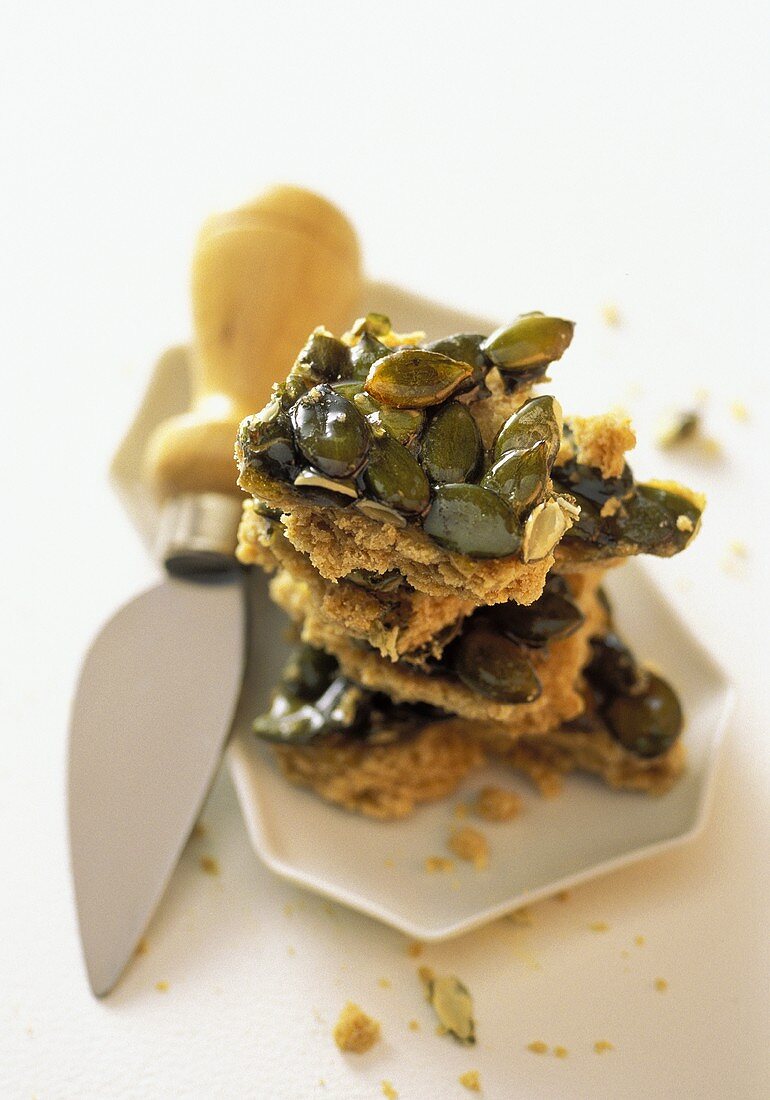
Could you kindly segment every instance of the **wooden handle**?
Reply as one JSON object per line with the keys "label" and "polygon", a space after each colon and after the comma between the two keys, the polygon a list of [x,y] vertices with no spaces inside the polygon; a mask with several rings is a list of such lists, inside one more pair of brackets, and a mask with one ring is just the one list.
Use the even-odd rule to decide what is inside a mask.
{"label": "wooden handle", "polygon": [[280,185],[265,192],[250,204],[207,220],[199,236],[192,266],[192,298],[195,333],[194,356],[194,397],[192,410],[161,425],[150,441],[146,458],[147,479],[162,500],[184,493],[216,492],[239,495],[233,458],[234,441],[239,420],[265,406],[273,382],[285,377],[310,332],[321,323],[338,333],[350,326],[360,299],[362,282],[360,251],[355,231],[341,212],[319,195],[297,188]]}

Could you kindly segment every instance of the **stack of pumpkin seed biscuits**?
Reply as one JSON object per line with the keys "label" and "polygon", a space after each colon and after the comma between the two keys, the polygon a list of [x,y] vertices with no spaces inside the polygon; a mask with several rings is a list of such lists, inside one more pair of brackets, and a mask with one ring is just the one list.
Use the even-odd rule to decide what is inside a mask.
{"label": "stack of pumpkin seed biscuits", "polygon": [[385,819],[407,816],[417,804],[449,795],[468,771],[493,756],[528,774],[545,794],[557,790],[564,774],[576,769],[597,773],[610,785],[661,793],[682,773],[681,708],[669,684],[640,666],[612,629],[611,612],[600,585],[603,572],[635,554],[674,555],[697,533],[704,499],[673,482],[636,483],[624,455],[636,440],[627,419],[612,414],[566,421],[553,395],[533,392],[571,343],[574,325],[567,321],[531,312],[489,335],[459,334],[425,344],[422,333],[398,334],[383,315],[369,314],[339,339],[321,327],[314,332],[264,410],[242,421],[236,445],[240,484],[250,495],[240,527],[238,557],[271,573],[270,595],[296,623],[300,640],[275,690],[270,711],[254,720],[255,734],[273,745],[286,777],[349,809]]}

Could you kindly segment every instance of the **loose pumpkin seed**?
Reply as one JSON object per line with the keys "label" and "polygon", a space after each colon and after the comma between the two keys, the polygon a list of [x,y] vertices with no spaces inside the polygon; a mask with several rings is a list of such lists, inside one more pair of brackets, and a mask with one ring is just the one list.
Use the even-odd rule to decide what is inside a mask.
{"label": "loose pumpkin seed", "polygon": [[377,573],[366,570],[353,570],[342,579],[361,587],[377,592],[392,592],[403,584],[404,579],[399,570],[391,570],[384,573]]}
{"label": "loose pumpkin seed", "polygon": [[534,312],[518,316],[511,324],[500,327],[487,338],[481,346],[483,353],[502,371],[513,373],[543,371],[550,363],[559,359],[570,345],[575,327],[573,322]]}
{"label": "loose pumpkin seed", "polygon": [[386,432],[373,437],[368,463],[363,475],[367,494],[391,508],[409,514],[421,514],[427,508],[430,498],[430,487],[424,471],[409,451]]}
{"label": "loose pumpkin seed", "polygon": [[549,469],[552,465],[561,446],[563,419],[562,410],[558,401],[552,395],[541,395],[528,401],[507,419],[500,429],[493,445],[493,462],[497,462],[508,452],[513,450],[524,451],[543,439],[548,447]]}
{"label": "loose pumpkin seed", "polygon": [[505,498],[519,517],[529,509],[543,500],[547,492],[549,480],[549,460],[548,443],[544,440],[540,440],[527,450],[519,451],[508,451],[492,466],[482,480],[481,485],[493,490]]}
{"label": "loose pumpkin seed", "polygon": [[398,408],[421,408],[439,404],[449,398],[472,373],[471,369],[466,363],[459,363],[444,355],[418,348],[405,348],[375,362],[368,374],[365,385],[366,390],[380,402]]}
{"label": "loose pumpkin seed", "polygon": [[429,478],[435,484],[458,483],[472,481],[483,460],[483,446],[479,429],[474,418],[461,402],[453,401],[441,407],[433,416],[426,430],[421,446],[421,463]]}
{"label": "loose pumpkin seed", "polygon": [[603,714],[612,734],[627,750],[643,758],[653,758],[667,751],[673,744],[681,732],[683,724],[682,710],[676,694],[668,683],[656,675],[648,672],[645,690],[639,693],[618,695],[604,708]]}
{"label": "loose pumpkin seed", "polygon": [[355,475],[364,464],[371,444],[371,433],[365,419],[353,403],[326,385],[319,385],[298,401],[292,409],[291,416],[297,445],[311,466],[331,477],[344,478]]}
{"label": "loose pumpkin seed", "polygon": [[464,631],[450,649],[450,658],[453,670],[463,683],[473,691],[486,697],[502,703],[517,704],[530,703],[540,696],[542,689],[534,669],[520,647],[496,630],[486,627],[482,624],[472,625]]}
{"label": "loose pumpkin seed", "polygon": [[434,1010],[443,1030],[451,1034],[460,1042],[466,1045],[475,1045],[475,1026],[472,1000],[468,990],[456,977],[450,975],[437,977],[432,975],[424,978],[427,998]]}
{"label": "loose pumpkin seed", "polygon": [[451,484],[437,487],[432,505],[423,522],[424,531],[447,550],[481,558],[506,557],[516,553],[521,544],[521,531],[512,511],[499,495],[478,485],[466,484]]}

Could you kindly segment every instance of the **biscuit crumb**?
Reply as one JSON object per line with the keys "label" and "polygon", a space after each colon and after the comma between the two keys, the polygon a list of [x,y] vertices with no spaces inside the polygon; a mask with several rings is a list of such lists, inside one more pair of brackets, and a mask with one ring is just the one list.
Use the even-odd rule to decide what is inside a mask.
{"label": "biscuit crumb", "polygon": [[570,423],[577,451],[577,462],[599,469],[604,478],[618,477],[622,474],[625,463],[625,453],[636,445],[636,437],[628,417],[616,411],[592,417],[572,417]]}
{"label": "biscuit crumb", "polygon": [[416,958],[422,954],[425,945],[418,941],[411,941],[407,946],[407,953],[409,957]]}
{"label": "biscuit crumb", "polygon": [[654,987],[657,991],[662,992],[666,991],[668,988],[668,983],[666,979],[662,978],[657,978],[654,983]]}
{"label": "biscuit crumb", "polygon": [[425,859],[425,868],[428,873],[448,872],[454,870],[454,862],[449,858],[441,856],[432,856]]}
{"label": "biscuit crumb", "polygon": [[645,937],[642,935],[637,935],[634,939],[635,945],[640,947],[645,945]]}
{"label": "biscuit crumb", "polygon": [[467,804],[463,803],[458,803],[454,809],[454,817],[458,819],[463,819],[467,818],[469,812],[469,808]]}
{"label": "biscuit crumb", "polygon": [[616,497],[609,497],[602,506],[600,510],[600,516],[604,518],[612,517],[614,515],[622,508],[622,501]]}
{"label": "biscuit crumb", "polygon": [[214,876],[219,875],[220,869],[218,861],[213,857],[207,855],[200,858],[200,868],[207,874]]}
{"label": "biscuit crumb", "polygon": [[283,912],[286,917],[291,917],[294,913],[294,907],[292,903],[288,902],[283,906]]}
{"label": "biscuit crumb", "polygon": [[344,1052],[363,1053],[371,1049],[380,1038],[380,1026],[379,1022],[370,1017],[356,1004],[348,1002],[344,1007],[333,1030],[333,1037],[340,1050]]}
{"label": "biscuit crumb", "polygon": [[623,949],[620,953],[621,958],[622,958],[626,959],[630,957],[630,953],[627,949]]}
{"label": "biscuit crumb", "polygon": [[286,951],[287,949],[287,954],[290,956],[295,956],[296,954],[296,950],[294,946],[288,945]]}
{"label": "biscuit crumb", "polygon": [[192,839],[201,839],[206,833],[206,825],[201,821],[197,821],[193,827],[190,835]]}
{"label": "biscuit crumb", "polygon": [[475,1070],[469,1070],[460,1075],[458,1079],[460,1084],[464,1086],[468,1091],[477,1092],[481,1092],[481,1087],[479,1071]]}
{"label": "biscuit crumb", "polygon": [[743,558],[748,558],[748,550],[746,544],[741,540],[733,540],[729,543],[728,548],[729,552],[736,557]]}
{"label": "biscuit crumb", "polygon": [[384,859],[384,866],[389,869],[395,868],[395,862],[392,857],[388,857]]}
{"label": "biscuit crumb", "polygon": [[167,992],[169,989],[169,983],[164,980],[160,980],[155,983],[155,989],[160,992]]}
{"label": "biscuit crumb", "polygon": [[588,927],[595,932],[604,932],[608,931],[610,926],[604,921],[597,921],[590,923]]}
{"label": "biscuit crumb", "polygon": [[554,1055],[559,1058],[564,1058],[568,1056],[568,1051],[566,1047],[560,1046],[554,1046],[553,1051]]}
{"label": "biscuit crumb", "polygon": [[732,416],[736,421],[743,422],[747,422],[749,419],[749,413],[746,406],[743,402],[735,400],[731,403],[730,410]]}
{"label": "biscuit crumb", "polygon": [[529,907],[522,907],[507,914],[504,919],[517,926],[522,927],[529,927],[533,925],[533,918]]}
{"label": "biscuit crumb", "polygon": [[387,1080],[382,1080],[382,1094],[389,1100],[398,1100],[399,1095],[397,1091],[393,1086],[391,1082]]}
{"label": "biscuit crumb", "polygon": [[147,954],[149,949],[147,938],[143,937],[137,943],[133,954],[137,957],[142,956]]}
{"label": "biscuit crumb", "polygon": [[602,307],[602,318],[605,324],[609,327],[619,327],[621,324],[621,316],[618,308],[615,304],[608,303]]}
{"label": "biscuit crumb", "polygon": [[546,1054],[549,1049],[547,1044],[541,1040],[536,1040],[531,1042],[527,1045],[527,1049],[532,1052],[538,1054]]}
{"label": "biscuit crumb", "polygon": [[421,1026],[417,1019],[411,1019],[408,1023],[408,1028],[413,1031],[419,1031]]}
{"label": "biscuit crumb", "polygon": [[613,1044],[606,1040],[599,1040],[594,1043],[594,1051],[597,1053],[602,1053],[614,1050]]}
{"label": "biscuit crumb", "polygon": [[571,896],[571,891],[565,889],[561,890],[555,895],[557,900],[562,903],[567,901]]}
{"label": "biscuit crumb", "polygon": [[380,988],[387,989],[391,988],[391,982],[389,978],[384,977],[379,978],[377,983]]}
{"label": "biscuit crumb", "polygon": [[492,786],[486,786],[479,791],[474,804],[474,812],[482,819],[494,822],[505,822],[513,819],[521,813],[522,801],[519,795],[502,787]]}
{"label": "biscuit crumb", "polygon": [[487,868],[489,861],[489,847],[487,839],[482,833],[470,826],[465,826],[454,831],[447,842],[451,851],[461,859],[472,863],[477,870]]}
{"label": "biscuit crumb", "polygon": [[686,515],[682,514],[677,517],[676,524],[677,529],[682,532],[694,532],[694,525],[691,518]]}

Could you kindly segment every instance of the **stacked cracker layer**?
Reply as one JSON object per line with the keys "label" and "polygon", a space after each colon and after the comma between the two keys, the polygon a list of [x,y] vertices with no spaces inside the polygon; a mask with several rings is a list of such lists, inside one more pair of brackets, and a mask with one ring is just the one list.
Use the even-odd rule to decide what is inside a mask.
{"label": "stacked cracker layer", "polygon": [[639,667],[615,634],[601,583],[603,573],[638,552],[668,556],[684,548],[698,530],[703,500],[671,482],[636,485],[624,457],[636,440],[625,418],[609,415],[563,421],[557,400],[534,389],[571,342],[572,324],[530,313],[488,336],[456,335],[425,346],[422,333],[397,334],[379,314],[360,319],[340,340],[318,328],[265,409],[242,423],[236,447],[241,486],[253,496],[244,507],[237,556],[271,573],[270,595],[295,622],[300,642],[276,690],[270,713],[254,721],[257,735],[272,743],[286,777],[349,809],[385,819],[407,816],[418,804],[448,795],[468,772],[493,756],[528,774],[545,794],[556,793],[565,774],[578,768],[599,775],[610,785],[658,793],[668,789],[682,771],[681,710],[672,690],[660,677]]}

